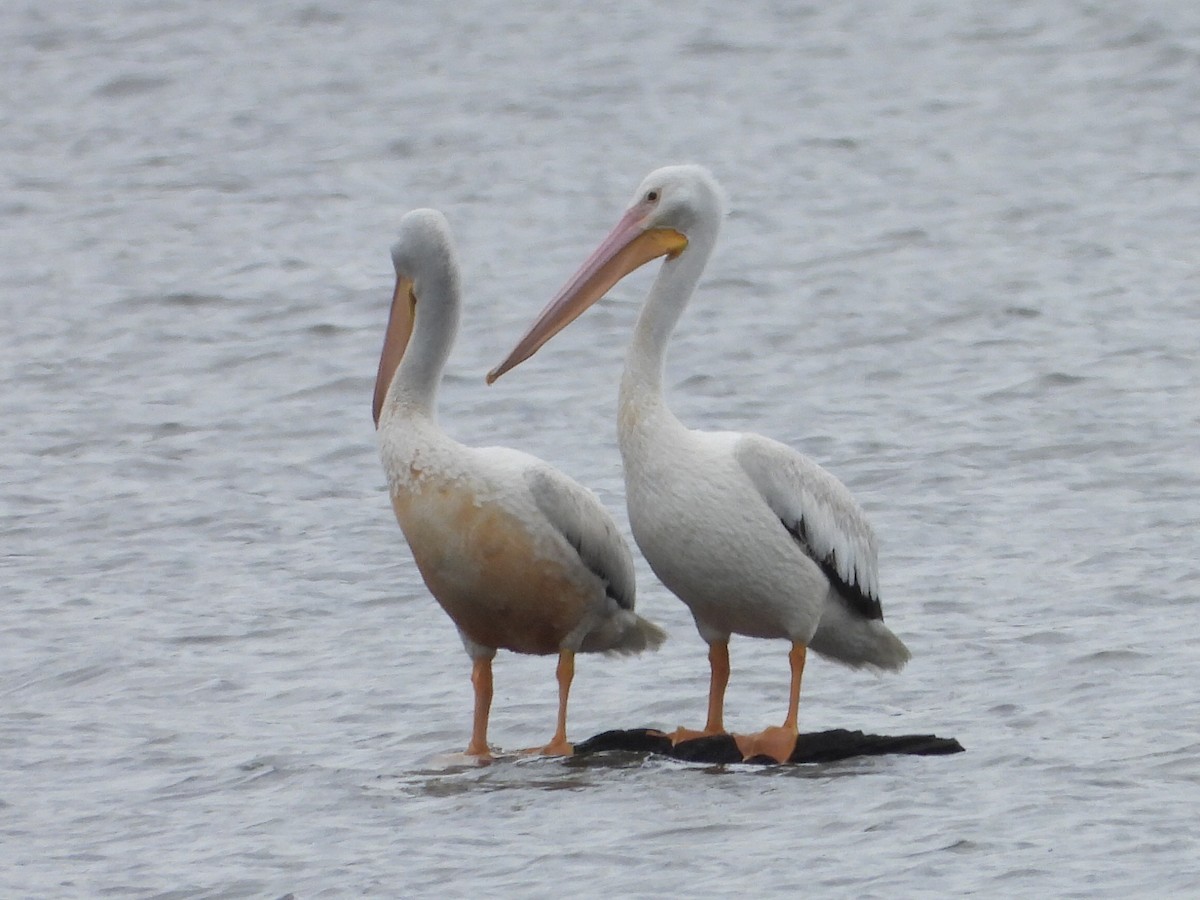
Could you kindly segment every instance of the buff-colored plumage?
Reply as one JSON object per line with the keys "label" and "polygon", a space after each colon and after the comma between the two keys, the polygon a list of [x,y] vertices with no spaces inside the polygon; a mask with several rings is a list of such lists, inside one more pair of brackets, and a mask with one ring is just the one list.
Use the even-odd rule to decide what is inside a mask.
{"label": "buff-colored plumage", "polygon": [[530,654],[560,654],[560,726],[547,750],[567,752],[564,720],[574,652],[637,652],[659,646],[665,636],[661,629],[634,613],[635,582],[632,556],[609,514],[593,494],[538,458],[503,447],[471,448],[450,438],[435,420],[436,392],[457,328],[460,287],[452,242],[444,217],[429,209],[407,214],[392,253],[398,281],[375,394],[380,451],[395,514],[427,587],[457,626],[467,651],[476,663],[476,727],[468,753],[487,756],[486,723],[491,693],[490,662],[498,648]]}

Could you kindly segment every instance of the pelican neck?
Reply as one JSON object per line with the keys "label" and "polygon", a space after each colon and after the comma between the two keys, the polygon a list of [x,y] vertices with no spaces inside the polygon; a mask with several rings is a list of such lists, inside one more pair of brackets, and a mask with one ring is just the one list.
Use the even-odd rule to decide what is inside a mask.
{"label": "pelican neck", "polygon": [[457,274],[451,270],[427,278],[419,285],[413,332],[388,391],[386,404],[408,417],[420,416],[435,421],[437,394],[447,360],[458,330],[460,300]]}
{"label": "pelican neck", "polygon": [[698,235],[690,236],[687,248],[675,257],[664,262],[640,311],[626,359],[621,384],[619,404],[623,412],[632,407],[666,409],[663,387],[667,348],[671,336],[696,287],[711,254],[716,238],[716,227],[697,229]]}

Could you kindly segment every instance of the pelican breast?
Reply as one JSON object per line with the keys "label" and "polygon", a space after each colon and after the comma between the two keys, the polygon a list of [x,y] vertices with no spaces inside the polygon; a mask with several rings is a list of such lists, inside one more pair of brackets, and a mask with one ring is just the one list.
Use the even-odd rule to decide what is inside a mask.
{"label": "pelican breast", "polygon": [[391,489],[393,508],[426,585],[460,630],[478,645],[540,655],[556,652],[587,615],[596,587],[582,579],[561,551],[557,539],[534,508],[516,510],[510,498],[501,498],[477,480],[415,471],[414,476]]}

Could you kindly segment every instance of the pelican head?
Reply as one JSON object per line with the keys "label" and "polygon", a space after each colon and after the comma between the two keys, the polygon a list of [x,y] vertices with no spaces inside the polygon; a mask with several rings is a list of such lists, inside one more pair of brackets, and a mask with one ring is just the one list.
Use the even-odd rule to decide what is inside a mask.
{"label": "pelican head", "polygon": [[395,281],[390,313],[376,381],[373,402],[373,416],[377,428],[386,395],[413,333],[418,299],[447,296],[447,290],[456,290],[457,268],[454,261],[454,249],[449,225],[444,215],[434,209],[417,209],[408,213],[401,219],[398,237],[391,250]]}
{"label": "pelican head", "polygon": [[692,241],[702,233],[709,245],[714,242],[724,208],[723,196],[718,184],[707,170],[697,165],[677,165],[658,169],[648,175],[639,186],[629,207],[613,229],[579,270],[550,302],[505,360],[487,375],[489,385],[503,374],[530,357],[544,344],[608,292],[621,278],[656,258],[666,257],[668,262],[681,256]]}
{"label": "pelican head", "polygon": [[[719,185],[707,169],[698,165],[686,164],[660,168],[650,173],[637,188],[629,209],[630,213],[644,203],[646,212],[643,227],[675,230],[686,238],[696,229],[710,222],[719,222],[723,216],[725,204],[723,193]],[[681,253],[683,248],[669,255]]]}

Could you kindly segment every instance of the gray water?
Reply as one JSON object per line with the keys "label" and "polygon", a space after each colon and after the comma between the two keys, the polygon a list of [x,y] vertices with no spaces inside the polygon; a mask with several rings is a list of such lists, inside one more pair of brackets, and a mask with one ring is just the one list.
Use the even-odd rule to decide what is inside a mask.
{"label": "gray water", "polygon": [[[1200,627],[1197,623],[1200,402],[1200,7],[1191,0],[1133,2],[741,4],[550,4],[463,0],[445,5],[14,0],[0,10],[0,313],[0,598],[0,894],[7,897],[667,896],[1161,896],[1200,892]],[[482,377],[609,227],[650,168],[690,159],[710,166],[731,197],[722,241],[672,347],[671,403],[692,426],[761,431],[813,455],[852,487],[880,534],[885,614],[915,654],[903,674],[879,678],[816,660],[807,671],[801,726],[957,736],[968,752],[951,758],[888,757],[789,769],[717,768],[630,757],[461,764],[471,716],[467,661],[451,625],[422,586],[389,509],[368,406],[391,286],[387,249],[403,212],[427,204],[447,213],[462,249],[467,310],[442,395],[442,422],[462,441],[514,445],[544,457],[596,490],[625,527],[613,408],[624,346],[650,274],[639,273],[521,369],[487,389]],[[698,725],[708,684],[704,648],[685,610],[639,562],[640,609],[672,632],[662,652],[634,660],[580,659],[573,698],[572,737],[617,727]],[[507,752],[546,741],[554,718],[553,659],[500,657],[491,739]],[[727,722],[744,731],[779,719],[787,697],[785,645],[735,639]]]}

